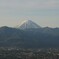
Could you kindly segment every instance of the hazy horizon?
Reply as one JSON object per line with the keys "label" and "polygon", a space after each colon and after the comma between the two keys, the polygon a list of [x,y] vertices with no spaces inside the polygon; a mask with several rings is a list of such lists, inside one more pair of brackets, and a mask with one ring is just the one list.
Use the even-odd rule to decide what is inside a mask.
{"label": "hazy horizon", "polygon": [[59,0],[0,0],[0,28],[2,26],[6,26],[13,27],[19,25],[21,21],[22,22],[25,18],[25,20],[31,20],[35,22],[39,25],[43,27],[48,27],[46,26],[51,27],[59,27]]}

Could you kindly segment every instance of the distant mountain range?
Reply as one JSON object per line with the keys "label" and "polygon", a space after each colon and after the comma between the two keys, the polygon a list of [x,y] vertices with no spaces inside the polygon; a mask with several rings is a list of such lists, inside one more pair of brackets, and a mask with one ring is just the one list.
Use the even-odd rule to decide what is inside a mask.
{"label": "distant mountain range", "polygon": [[22,25],[15,28],[5,26],[1,27],[0,28],[0,47],[14,47],[27,48],[58,48],[59,46],[59,28],[53,28],[45,27],[43,28],[38,25],[32,21],[29,20],[24,22],[21,24]]}

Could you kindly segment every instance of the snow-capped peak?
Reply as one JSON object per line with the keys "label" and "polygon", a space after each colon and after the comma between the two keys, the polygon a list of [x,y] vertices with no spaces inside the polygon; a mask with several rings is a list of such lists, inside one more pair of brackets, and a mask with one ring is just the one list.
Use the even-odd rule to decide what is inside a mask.
{"label": "snow-capped peak", "polygon": [[39,28],[41,27],[34,22],[30,20],[26,20],[24,21],[18,26],[17,27],[17,28],[22,29],[30,29],[35,28]]}

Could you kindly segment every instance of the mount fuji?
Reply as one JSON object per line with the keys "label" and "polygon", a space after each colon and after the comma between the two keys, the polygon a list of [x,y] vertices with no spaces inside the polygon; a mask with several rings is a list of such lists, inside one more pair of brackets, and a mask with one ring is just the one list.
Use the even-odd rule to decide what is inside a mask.
{"label": "mount fuji", "polygon": [[24,21],[19,25],[21,26],[17,26],[17,28],[22,29],[33,29],[42,28],[34,22],[30,20],[26,20]]}
{"label": "mount fuji", "polygon": [[[23,21],[20,25],[15,28],[5,26],[1,27],[0,28],[0,47],[14,47],[27,48],[59,48],[59,28],[53,28],[45,27],[43,28],[38,25],[34,22],[30,20],[25,20],[27,21]],[[27,31],[27,29],[28,29],[28,30]]]}

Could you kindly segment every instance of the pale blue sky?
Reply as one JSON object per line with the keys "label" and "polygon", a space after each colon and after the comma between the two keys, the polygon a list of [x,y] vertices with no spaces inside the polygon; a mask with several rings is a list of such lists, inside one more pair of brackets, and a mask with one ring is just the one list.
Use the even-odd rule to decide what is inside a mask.
{"label": "pale blue sky", "polygon": [[31,20],[35,22],[41,26],[46,27],[46,26],[53,27],[59,27],[59,0],[0,0],[0,26],[12,26],[10,27],[17,26],[19,24],[20,26],[20,22],[25,19]]}

